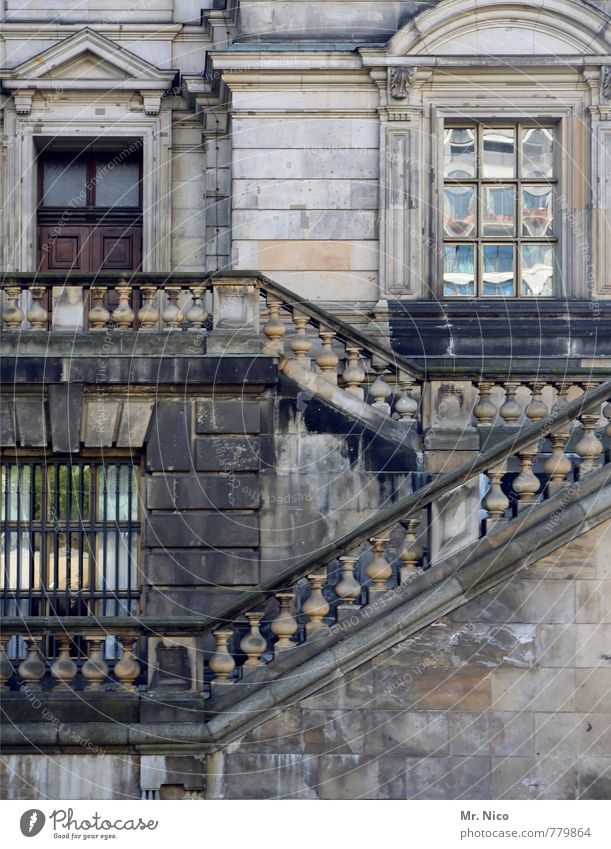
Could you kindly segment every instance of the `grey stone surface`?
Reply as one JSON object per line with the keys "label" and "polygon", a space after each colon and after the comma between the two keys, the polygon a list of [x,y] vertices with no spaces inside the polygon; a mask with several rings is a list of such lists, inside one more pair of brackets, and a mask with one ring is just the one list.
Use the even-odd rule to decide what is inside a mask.
{"label": "grey stone surface", "polygon": [[226,547],[230,544],[235,547],[252,547],[257,546],[259,539],[258,517],[254,514],[235,511],[224,513],[212,511],[190,511],[180,515],[175,513],[153,513],[148,516],[145,526],[145,544],[152,548]]}
{"label": "grey stone surface", "polygon": [[77,385],[50,385],[48,389],[48,404],[52,447],[54,452],[63,453],[78,452],[80,445],[81,426],[83,395],[82,386]]}
{"label": "grey stone surface", "polygon": [[41,394],[39,398],[17,398],[15,406],[19,443],[21,447],[45,447],[48,442],[48,430],[46,408]]}
{"label": "grey stone surface", "polygon": [[145,582],[157,586],[254,585],[259,581],[259,557],[257,551],[243,550],[204,550],[195,551],[175,550],[166,550],[162,552],[149,552],[146,557]]}
{"label": "grey stone surface", "polygon": [[258,401],[244,400],[228,400],[207,399],[197,402],[195,416],[195,433],[200,434],[255,434],[260,432],[260,405]]}
{"label": "grey stone surface", "polygon": [[260,442],[258,437],[230,437],[211,436],[195,438],[194,453],[194,466],[197,471],[215,471],[219,472],[256,471],[260,466]]}
{"label": "grey stone surface", "polygon": [[173,475],[169,474],[150,478],[147,483],[147,506],[149,510],[170,509],[212,509],[220,511],[230,509],[256,508],[260,502],[260,486],[258,476],[250,474],[231,475]]}

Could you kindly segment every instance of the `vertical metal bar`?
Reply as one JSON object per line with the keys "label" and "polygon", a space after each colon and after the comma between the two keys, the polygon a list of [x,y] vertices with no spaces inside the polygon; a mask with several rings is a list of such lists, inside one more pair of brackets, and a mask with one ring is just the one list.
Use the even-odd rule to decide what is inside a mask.
{"label": "vertical metal bar", "polygon": [[133,466],[131,460],[128,468],[128,490],[127,519],[127,605],[127,610],[131,612],[132,588],[132,506],[133,472]]}
{"label": "vertical metal bar", "polygon": [[71,605],[71,569],[72,565],[71,542],[71,529],[72,509],[71,505],[72,499],[72,464],[70,460],[66,465],[67,490],[66,495],[66,512],[65,529],[66,551],[66,586],[65,590],[66,610],[66,615],[70,615]]}
{"label": "vertical metal bar", "polygon": [[49,481],[48,476],[49,472],[46,463],[40,466],[41,474],[41,503],[40,507],[41,513],[41,581],[42,597],[41,614],[49,614],[48,571],[48,547],[47,524],[48,496]]}
{"label": "vertical metal bar", "polygon": [[16,570],[16,578],[14,592],[17,608],[17,614],[21,614],[21,595],[22,591],[21,582],[22,560],[21,555],[23,527],[22,526],[23,520],[21,507],[22,493],[22,486],[23,466],[17,465],[17,489],[16,508],[17,530],[17,547]]}
{"label": "vertical metal bar", "polygon": [[118,615],[120,576],[120,562],[121,548],[120,525],[120,492],[121,464],[118,463],[114,465],[115,471],[115,578],[114,595],[115,597],[113,615]]}
{"label": "vertical metal bar", "polygon": [[77,604],[77,611],[79,615],[84,614],[83,591],[83,572],[84,550],[85,519],[84,512],[84,487],[85,465],[79,463],[78,470],[79,475],[78,486],[78,581]]}
{"label": "vertical metal bar", "polygon": [[2,467],[2,479],[4,490],[3,494],[4,498],[4,508],[2,533],[6,541],[4,553],[4,559],[3,568],[4,572],[3,593],[3,615],[10,615],[8,607],[8,595],[10,575],[10,547],[11,541],[9,516],[10,496],[10,479],[12,472],[12,466],[5,463]]}
{"label": "vertical metal bar", "polygon": [[33,589],[35,577],[35,523],[35,500],[36,478],[36,467],[33,462],[30,466],[30,488],[29,511],[29,538],[30,542],[29,547],[29,576],[28,599],[28,615],[33,615],[32,605],[33,603]]}
{"label": "vertical metal bar", "polygon": [[95,605],[95,596],[96,582],[95,578],[98,553],[96,527],[95,525],[97,513],[98,487],[98,479],[97,481],[98,468],[97,464],[91,462],[91,478],[90,501],[89,510],[90,514],[89,521],[90,532],[89,541],[89,579],[90,615],[96,614]]}
{"label": "vertical metal bar", "polygon": [[53,513],[52,519],[53,535],[54,567],[53,586],[53,613],[59,616],[58,606],[59,584],[59,541],[60,513],[60,468],[58,463],[53,464],[54,472]]}
{"label": "vertical metal bar", "polygon": [[105,465],[102,465],[103,495],[103,510],[100,519],[102,531],[101,534],[103,546],[102,590],[101,615],[106,615],[106,595],[107,573],[107,554],[108,532],[107,526],[108,504],[108,484],[107,469]]}

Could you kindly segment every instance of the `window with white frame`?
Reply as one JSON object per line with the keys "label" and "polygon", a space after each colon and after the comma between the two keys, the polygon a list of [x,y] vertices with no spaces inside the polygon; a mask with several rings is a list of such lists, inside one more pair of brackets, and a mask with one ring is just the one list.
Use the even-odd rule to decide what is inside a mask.
{"label": "window with white frame", "polygon": [[548,298],[557,295],[557,226],[556,203],[558,182],[555,127],[529,123],[501,124],[448,122],[444,126],[443,244],[443,297],[493,297]]}

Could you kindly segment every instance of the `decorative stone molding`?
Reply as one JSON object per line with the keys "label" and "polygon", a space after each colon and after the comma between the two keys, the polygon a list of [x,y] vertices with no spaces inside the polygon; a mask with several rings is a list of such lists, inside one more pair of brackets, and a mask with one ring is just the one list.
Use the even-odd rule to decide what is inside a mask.
{"label": "decorative stone molding", "polygon": [[144,110],[147,115],[158,115],[160,111],[162,97],[161,93],[152,93],[148,95],[143,95],[143,100]]}
{"label": "decorative stone molding", "polygon": [[14,93],[13,98],[15,106],[15,110],[18,115],[26,115],[30,114],[32,107],[32,102],[35,91],[31,90],[19,90]]}
{"label": "decorative stone molding", "polygon": [[411,88],[415,82],[416,72],[416,67],[389,67],[388,72],[389,93],[392,98],[402,100],[407,98]]}
{"label": "decorative stone molding", "polygon": [[600,88],[600,99],[606,101],[611,101],[611,67],[604,67],[601,69]]}

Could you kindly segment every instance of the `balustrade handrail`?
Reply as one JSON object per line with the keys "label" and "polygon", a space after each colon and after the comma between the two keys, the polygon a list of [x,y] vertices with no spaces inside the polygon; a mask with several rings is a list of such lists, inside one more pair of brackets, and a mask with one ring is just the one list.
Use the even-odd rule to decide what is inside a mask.
{"label": "balustrade handrail", "polygon": [[322,325],[335,333],[339,338],[380,357],[385,360],[396,369],[421,380],[425,378],[425,371],[389,347],[379,342],[313,303],[306,298],[291,291],[262,274],[257,275],[260,282],[260,289],[268,291],[280,299],[285,304],[300,311],[306,315],[316,324]]}
{"label": "balustrade handrail", "polygon": [[238,616],[264,601],[270,595],[293,587],[297,580],[305,577],[315,569],[341,556],[357,545],[381,534],[385,529],[410,516],[479,474],[496,466],[508,456],[526,448],[560,427],[570,424],[575,418],[611,397],[611,379],[590,390],[560,409],[551,411],[539,422],[519,429],[477,457],[423,486],[414,493],[400,499],[391,506],[383,508],[341,536],[299,559],[296,563],[250,590],[246,590],[219,610],[214,616],[205,615],[196,621],[210,630],[232,621]]}

